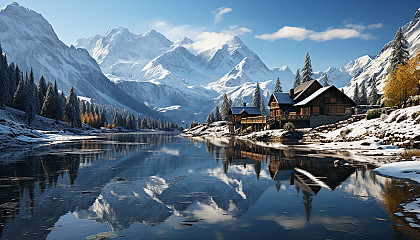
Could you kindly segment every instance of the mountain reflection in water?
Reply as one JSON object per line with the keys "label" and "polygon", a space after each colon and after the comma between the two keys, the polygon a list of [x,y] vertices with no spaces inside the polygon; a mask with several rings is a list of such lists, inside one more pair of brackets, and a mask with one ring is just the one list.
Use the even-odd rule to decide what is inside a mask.
{"label": "mountain reflection in water", "polygon": [[403,212],[401,204],[411,202],[420,190],[418,186],[375,175],[369,165],[346,164],[344,160],[321,156],[312,152],[297,151],[292,148],[278,149],[262,147],[251,143],[231,140],[226,142],[212,140],[200,141],[184,139],[171,134],[116,134],[97,139],[43,147],[0,163],[0,223],[1,239],[19,239],[26,237],[33,239],[75,239],[110,230],[121,233],[127,239],[137,238],[140,233],[146,238],[196,238],[196,234],[205,234],[205,238],[211,239],[218,238],[272,238],[264,232],[280,233],[289,238],[367,238],[381,238],[414,239],[419,237],[420,231],[413,224],[419,224],[419,214]]}

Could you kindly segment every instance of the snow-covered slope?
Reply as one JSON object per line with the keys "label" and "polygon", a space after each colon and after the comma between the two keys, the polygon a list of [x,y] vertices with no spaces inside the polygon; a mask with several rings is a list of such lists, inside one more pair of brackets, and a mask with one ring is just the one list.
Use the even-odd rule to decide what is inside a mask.
{"label": "snow-covered slope", "polygon": [[259,57],[246,46],[239,37],[233,37],[224,43],[203,51],[195,55],[187,49],[194,42],[186,37],[173,43],[162,35],[153,30],[142,35],[134,34],[123,28],[110,29],[104,36],[97,36],[76,41],[75,46],[79,48],[86,48],[99,64],[104,73],[121,88],[135,98],[153,107],[174,119],[180,121],[185,120],[187,124],[191,121],[204,121],[208,114],[221,100],[222,94],[227,93],[232,99],[234,104],[250,103],[257,82],[261,83],[262,90],[265,97],[265,102],[274,88],[275,80],[279,76],[285,90],[290,87],[293,77],[291,70],[286,66],[271,70],[261,61]]}
{"label": "snow-covered slope", "polygon": [[[392,51],[391,41],[387,43],[376,57],[376,58],[372,60],[362,73],[353,77],[350,82],[345,88],[345,93],[352,97],[354,89],[356,83],[361,84],[364,82],[370,84],[372,78],[374,74],[377,74],[377,89],[381,92],[384,85],[384,82],[390,66],[389,61],[390,56]],[[411,21],[402,27],[402,31],[409,44],[409,49],[410,55],[412,55],[420,50],[420,8],[419,8]]]}
{"label": "snow-covered slope", "polygon": [[334,85],[339,88],[344,87],[349,83],[352,78],[358,76],[368,65],[372,60],[370,56],[366,55],[363,56],[351,61],[343,67],[329,67],[326,71],[322,72],[314,72],[314,79],[319,80],[322,84],[325,73],[327,74],[329,80],[331,85]]}
{"label": "snow-covered slope", "polygon": [[[0,43],[7,56],[9,62],[15,62],[23,72],[29,72],[33,67],[35,78],[39,79],[43,74],[46,80],[52,82],[56,80],[59,88],[67,93],[73,85],[78,95],[90,98],[95,102],[103,104],[110,104],[140,112],[146,115],[155,116],[159,115],[144,105],[136,101],[131,97],[125,93],[112,82],[104,76],[101,70],[96,62],[85,49],[77,49],[73,46],[69,47],[59,40],[52,27],[45,18],[41,15],[16,3],[13,3],[1,9],[0,14]],[[97,36],[92,39],[97,39]]]}

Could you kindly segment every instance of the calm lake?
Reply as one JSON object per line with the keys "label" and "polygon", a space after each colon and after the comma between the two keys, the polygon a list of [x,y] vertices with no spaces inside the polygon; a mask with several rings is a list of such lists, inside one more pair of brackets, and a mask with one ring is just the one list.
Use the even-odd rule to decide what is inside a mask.
{"label": "calm lake", "polygon": [[404,212],[402,207],[420,194],[420,187],[397,180],[383,177],[371,172],[372,166],[361,164],[350,164],[340,159],[322,156],[313,152],[297,151],[293,147],[282,149],[270,149],[244,142],[196,141],[169,134],[112,134],[95,139],[41,147],[32,150],[3,152],[0,167],[0,231],[1,239],[212,239],[420,239],[419,214]]}

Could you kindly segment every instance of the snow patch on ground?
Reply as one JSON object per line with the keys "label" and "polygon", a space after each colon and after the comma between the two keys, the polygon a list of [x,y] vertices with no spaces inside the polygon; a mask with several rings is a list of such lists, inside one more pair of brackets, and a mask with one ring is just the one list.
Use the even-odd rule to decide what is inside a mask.
{"label": "snow patch on ground", "polygon": [[[420,183],[420,161],[406,161],[402,162],[397,162],[386,164],[374,170],[384,175],[389,176],[400,178],[409,179],[414,181],[418,183]],[[419,208],[419,212],[420,214],[420,210]]]}
{"label": "snow patch on ground", "polygon": [[96,137],[94,136],[85,136],[91,132],[88,128],[84,130],[71,128],[67,123],[63,122],[56,123],[53,119],[45,118],[37,115],[31,126],[27,126],[25,123],[25,116],[24,112],[11,108],[7,107],[4,109],[0,109],[0,149],[3,149],[38,143],[54,144],[72,141],[79,139],[87,139]]}

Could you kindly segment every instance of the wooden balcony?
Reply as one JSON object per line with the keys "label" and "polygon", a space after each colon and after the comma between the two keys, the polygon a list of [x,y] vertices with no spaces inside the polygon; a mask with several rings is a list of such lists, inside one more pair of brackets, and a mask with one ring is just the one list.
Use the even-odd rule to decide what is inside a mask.
{"label": "wooden balcony", "polygon": [[266,116],[258,116],[256,117],[250,117],[242,118],[241,120],[241,124],[266,124],[267,122],[268,117]]}
{"label": "wooden balcony", "polygon": [[281,121],[291,121],[308,120],[310,119],[310,115],[306,115],[290,114],[283,114],[285,115],[274,116],[276,117],[271,117],[270,120]]}

